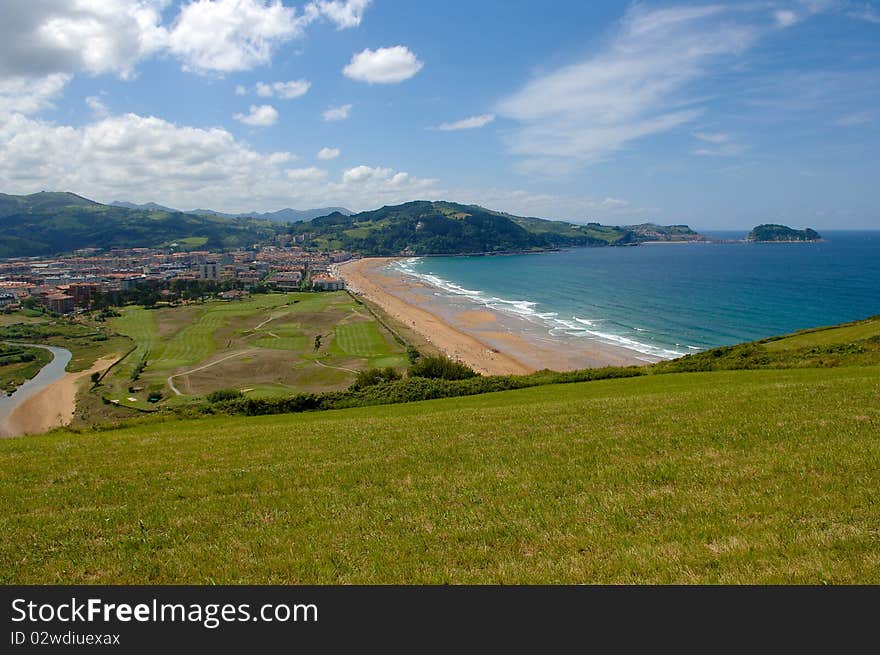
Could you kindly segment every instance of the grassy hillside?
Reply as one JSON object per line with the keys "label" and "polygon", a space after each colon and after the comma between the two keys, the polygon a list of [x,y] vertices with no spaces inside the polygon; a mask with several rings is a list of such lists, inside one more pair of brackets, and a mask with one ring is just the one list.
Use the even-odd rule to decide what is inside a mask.
{"label": "grassy hillside", "polygon": [[154,247],[178,243],[179,249],[199,247],[220,249],[252,244],[273,234],[275,229],[266,222],[210,216],[197,216],[171,211],[134,209],[100,204],[71,193],[42,192],[26,196],[0,195],[0,230],[4,234],[0,244],[0,257],[51,255],[86,247],[108,248],[117,247]]}
{"label": "grassy hillside", "polygon": [[0,583],[167,583],[610,582],[835,583],[880,581],[880,509],[876,473],[880,466],[880,367],[745,371],[663,375],[544,387],[458,399],[298,415],[177,421],[88,434],[67,433],[0,441]]}

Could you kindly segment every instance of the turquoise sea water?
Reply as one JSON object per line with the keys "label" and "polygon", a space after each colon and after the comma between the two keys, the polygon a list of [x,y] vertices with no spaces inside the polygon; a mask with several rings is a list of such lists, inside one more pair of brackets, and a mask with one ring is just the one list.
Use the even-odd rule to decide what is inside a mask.
{"label": "turquoise sea water", "polygon": [[[673,357],[702,349],[752,340],[805,328],[854,320],[880,313],[880,231],[874,232],[823,232],[826,242],[805,244],[749,244],[745,243],[659,244],[622,248],[581,248],[552,253],[482,257],[443,257],[415,258],[396,262],[393,267],[430,283],[455,303],[466,301],[525,318],[548,334],[568,339],[591,339],[627,347],[652,356]],[[744,233],[711,233],[714,238],[741,239]]]}

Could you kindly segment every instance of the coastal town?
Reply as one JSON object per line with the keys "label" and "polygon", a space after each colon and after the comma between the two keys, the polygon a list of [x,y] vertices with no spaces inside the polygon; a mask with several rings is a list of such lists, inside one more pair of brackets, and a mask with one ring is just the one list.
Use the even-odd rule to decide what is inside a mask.
{"label": "coastal town", "polygon": [[49,258],[29,257],[7,259],[0,263],[0,311],[10,312],[24,308],[43,308],[52,313],[64,315],[93,307],[100,296],[143,286],[157,290],[160,300],[173,296],[173,289],[200,282],[214,282],[212,288],[220,299],[231,300],[245,296],[255,289],[286,291],[333,291],[345,289],[345,283],[335,274],[335,265],[352,259],[352,254],[346,251],[310,252],[301,247],[284,243],[274,243],[268,245],[256,244],[249,248],[226,252],[177,250],[173,248],[131,248],[102,251],[91,248],[78,250],[67,256]]}

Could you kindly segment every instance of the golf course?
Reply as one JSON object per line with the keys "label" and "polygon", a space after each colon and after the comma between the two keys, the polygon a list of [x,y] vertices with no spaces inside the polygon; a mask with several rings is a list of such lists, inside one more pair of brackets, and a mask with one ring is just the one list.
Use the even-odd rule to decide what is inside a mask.
{"label": "golf course", "polygon": [[404,346],[365,308],[345,292],[265,294],[234,301],[212,301],[185,306],[148,309],[137,306],[122,307],[120,316],[111,320],[111,329],[132,339],[135,348],[103,382],[99,393],[116,404],[147,410],[156,404],[148,402],[151,394],[161,394],[163,402],[177,403],[221,389],[233,387],[255,397],[303,391],[309,392],[342,389],[352,383],[357,370],[370,367],[404,367],[408,362]]}

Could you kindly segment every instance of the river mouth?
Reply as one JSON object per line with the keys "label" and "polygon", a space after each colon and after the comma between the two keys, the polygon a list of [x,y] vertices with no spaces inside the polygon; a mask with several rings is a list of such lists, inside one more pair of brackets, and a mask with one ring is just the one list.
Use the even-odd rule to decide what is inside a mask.
{"label": "river mouth", "polygon": [[32,378],[17,388],[13,395],[0,394],[0,437],[5,437],[4,424],[10,415],[25,401],[61,378],[66,374],[66,368],[72,358],[72,353],[67,349],[53,346],[8,342],[14,345],[40,348],[50,351],[54,358],[48,363]]}

